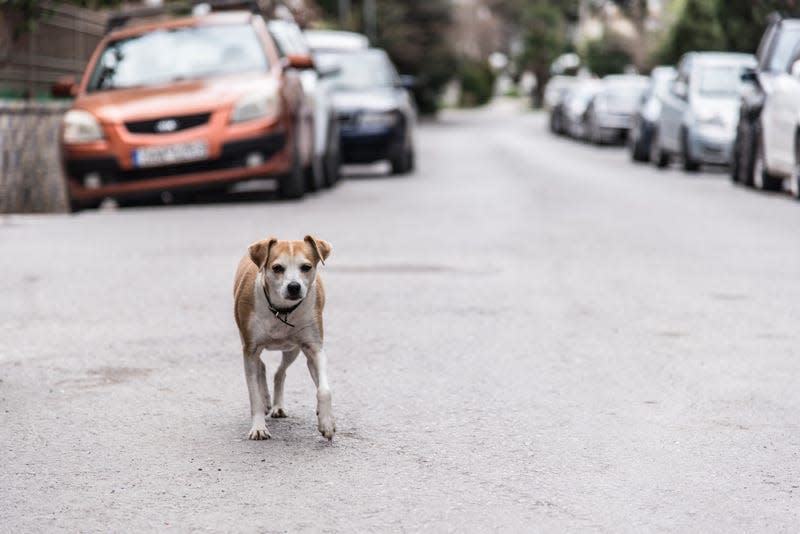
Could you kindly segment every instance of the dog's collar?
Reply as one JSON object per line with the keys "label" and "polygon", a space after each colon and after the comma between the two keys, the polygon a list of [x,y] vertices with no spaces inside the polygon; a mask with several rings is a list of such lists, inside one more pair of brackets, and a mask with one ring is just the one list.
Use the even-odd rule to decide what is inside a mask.
{"label": "dog's collar", "polygon": [[295,325],[288,322],[288,315],[298,308],[302,304],[304,299],[302,299],[292,306],[287,308],[278,308],[274,306],[269,296],[266,284],[263,281],[263,276],[262,278],[262,289],[270,312],[274,314],[277,319],[288,326],[295,327]]}

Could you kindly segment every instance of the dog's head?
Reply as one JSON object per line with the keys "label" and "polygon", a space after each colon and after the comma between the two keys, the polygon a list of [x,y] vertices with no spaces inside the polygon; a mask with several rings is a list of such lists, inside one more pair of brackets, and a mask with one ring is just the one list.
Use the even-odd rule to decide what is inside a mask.
{"label": "dog's head", "polygon": [[308,235],[301,241],[279,240],[273,237],[252,244],[249,248],[249,254],[252,261],[256,264],[268,286],[270,295],[276,305],[291,305],[305,298],[316,277],[317,266],[320,261],[324,264],[324,260],[328,258],[333,247],[327,242]]}

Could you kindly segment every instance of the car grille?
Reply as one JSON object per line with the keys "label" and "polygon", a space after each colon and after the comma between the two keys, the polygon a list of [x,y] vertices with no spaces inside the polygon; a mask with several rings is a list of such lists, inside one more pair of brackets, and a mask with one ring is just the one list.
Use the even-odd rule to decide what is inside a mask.
{"label": "car grille", "polygon": [[197,127],[207,123],[210,119],[211,113],[166,117],[143,121],[126,122],[125,127],[129,132],[139,134],[165,134]]}

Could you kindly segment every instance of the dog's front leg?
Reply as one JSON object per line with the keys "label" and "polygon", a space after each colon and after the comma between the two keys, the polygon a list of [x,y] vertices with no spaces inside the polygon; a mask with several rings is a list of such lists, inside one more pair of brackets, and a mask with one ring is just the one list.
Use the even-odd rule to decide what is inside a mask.
{"label": "dog's front leg", "polygon": [[321,346],[304,346],[303,351],[307,358],[307,363],[310,374],[317,388],[317,405],[318,429],[323,436],[329,440],[333,439],[335,432],[335,422],[332,411],[332,400],[330,388],[328,384],[326,366],[327,362],[326,355]]}
{"label": "dog's front leg", "polygon": [[245,346],[243,350],[244,364],[246,380],[248,388],[251,411],[252,425],[248,435],[248,439],[255,440],[261,440],[270,439],[270,434],[266,426],[265,417],[265,413],[267,409],[267,399],[269,394],[267,388],[265,367],[260,358],[260,354],[261,350]]}
{"label": "dog's front leg", "polygon": [[284,351],[282,355],[282,360],[274,376],[274,399],[271,417],[276,418],[286,418],[286,413],[283,400],[286,371],[297,357],[299,353],[299,349],[294,349],[289,351]]}

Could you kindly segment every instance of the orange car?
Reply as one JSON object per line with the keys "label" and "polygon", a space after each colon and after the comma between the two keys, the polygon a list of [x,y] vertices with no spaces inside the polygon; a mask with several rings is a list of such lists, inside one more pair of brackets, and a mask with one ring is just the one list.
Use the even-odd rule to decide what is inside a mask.
{"label": "orange car", "polygon": [[290,56],[282,60],[261,15],[245,11],[226,11],[111,31],[98,45],[79,84],[64,80],[53,92],[76,96],[71,109],[65,114],[61,136],[63,162],[72,210],[96,207],[106,197],[120,198],[163,194],[188,189],[224,187],[238,181],[266,177],[279,179],[279,192],[286,198],[302,197],[313,155],[313,109],[306,103],[298,70],[313,68],[311,57]]}

